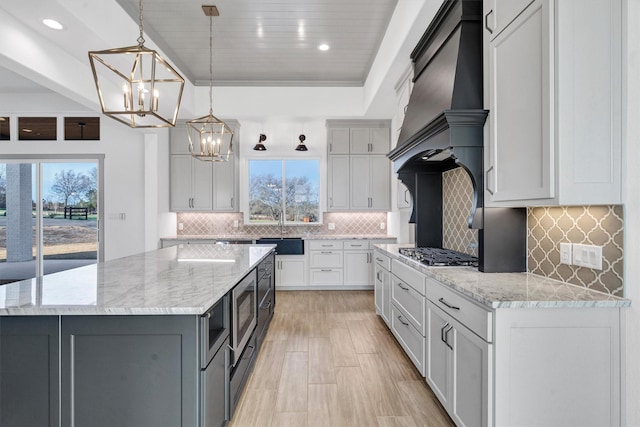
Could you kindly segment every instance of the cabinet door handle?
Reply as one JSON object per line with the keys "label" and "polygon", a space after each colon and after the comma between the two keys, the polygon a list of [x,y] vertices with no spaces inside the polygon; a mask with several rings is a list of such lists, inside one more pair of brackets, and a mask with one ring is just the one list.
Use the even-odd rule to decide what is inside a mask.
{"label": "cabinet door handle", "polygon": [[491,34],[493,34],[493,32],[492,28],[490,28],[488,23],[488,19],[491,14],[493,14],[493,10],[490,10],[485,16],[485,29]]}
{"label": "cabinet door handle", "polygon": [[233,210],[234,206],[234,199],[232,196],[231,201],[231,207]]}
{"label": "cabinet door handle", "polygon": [[443,304],[447,307],[454,310],[458,310],[459,312],[460,308],[459,307],[451,305],[444,300],[442,297],[438,299],[439,302]]}
{"label": "cabinet door handle", "polygon": [[332,143],[330,143],[329,146],[329,152],[330,152],[334,151],[332,149]]}
{"label": "cabinet door handle", "polygon": [[377,280],[381,282],[382,280],[380,276],[380,272],[381,273],[379,270],[377,273],[376,271],[376,276]]}
{"label": "cabinet door handle", "polygon": [[398,282],[397,285],[399,287],[403,290],[408,291],[410,290],[410,288],[402,286],[402,283],[400,282]]}
{"label": "cabinet door handle", "polygon": [[333,199],[331,196],[329,200],[330,200],[330,207],[333,207]]}
{"label": "cabinet door handle", "polygon": [[490,177],[494,174],[490,173],[494,170],[494,167],[492,165],[486,172],[486,188],[488,192],[492,195],[494,195],[495,189],[496,188],[492,188],[493,186],[491,182]]}
{"label": "cabinet door handle", "polygon": [[441,341],[445,342],[446,344],[444,332],[445,330],[450,324],[449,322],[446,322],[444,326],[441,329]]}
{"label": "cabinet door handle", "polygon": [[402,319],[402,316],[400,315],[396,317],[398,318],[398,319],[403,325],[408,326],[409,326],[409,323],[408,322],[404,322]]}
{"label": "cabinet door handle", "polygon": [[449,332],[453,329],[453,325],[450,325],[449,328],[444,331],[444,341],[447,346],[452,350],[454,350],[453,349],[452,345],[448,342],[448,336]]}

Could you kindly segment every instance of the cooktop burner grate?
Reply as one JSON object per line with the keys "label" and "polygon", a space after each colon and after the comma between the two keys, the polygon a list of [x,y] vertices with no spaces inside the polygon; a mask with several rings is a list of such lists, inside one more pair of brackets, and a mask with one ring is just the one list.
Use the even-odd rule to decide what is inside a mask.
{"label": "cooktop burner grate", "polygon": [[400,254],[426,265],[433,266],[478,266],[478,261],[477,257],[451,250],[439,248],[425,247],[421,247],[417,248],[402,248],[399,250]]}

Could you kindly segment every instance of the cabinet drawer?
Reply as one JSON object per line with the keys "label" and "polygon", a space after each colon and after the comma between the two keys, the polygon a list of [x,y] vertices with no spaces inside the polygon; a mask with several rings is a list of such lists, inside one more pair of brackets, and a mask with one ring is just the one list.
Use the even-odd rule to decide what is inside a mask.
{"label": "cabinet drawer", "polygon": [[311,240],[313,241],[309,241],[309,250],[343,250],[343,241],[335,240],[323,240],[315,241]]}
{"label": "cabinet drawer", "polygon": [[407,319],[406,313],[392,302],[391,307],[391,330],[398,341],[421,374],[425,375],[424,367],[425,357],[425,345],[426,341],[425,337],[420,334]]}
{"label": "cabinet drawer", "polygon": [[310,269],[310,285],[343,285],[343,269]]}
{"label": "cabinet drawer", "polygon": [[409,322],[424,336],[426,336],[425,325],[425,297],[417,292],[417,291],[392,274],[391,273],[392,287],[391,293],[393,302],[399,307],[403,309]]}
{"label": "cabinet drawer", "polygon": [[381,251],[377,250],[374,253],[374,257],[375,263],[385,270],[390,271],[391,269],[391,258],[386,255],[384,255]]}
{"label": "cabinet drawer", "polygon": [[362,249],[366,250],[369,249],[369,242],[366,240],[356,240],[352,241],[345,241],[343,245],[344,250],[351,249],[357,249],[362,250]]}
{"label": "cabinet drawer", "polygon": [[415,269],[404,264],[394,259],[391,262],[391,272],[397,277],[407,284],[412,287],[422,295],[425,295],[425,280],[426,276]]}
{"label": "cabinet drawer", "polygon": [[427,278],[427,297],[431,301],[438,307],[461,323],[476,334],[488,342],[492,342],[493,320],[493,313],[480,306],[446,286],[439,283],[433,279]]}
{"label": "cabinet drawer", "polygon": [[314,251],[310,252],[310,268],[343,268],[343,251],[334,251],[328,250],[326,251]]}

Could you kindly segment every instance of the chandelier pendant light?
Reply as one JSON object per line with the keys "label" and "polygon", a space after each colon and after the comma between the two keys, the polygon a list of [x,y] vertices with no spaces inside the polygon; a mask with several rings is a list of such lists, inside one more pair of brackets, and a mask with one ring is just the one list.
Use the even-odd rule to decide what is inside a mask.
{"label": "chandelier pendant light", "polygon": [[142,0],[139,0],[139,32],[138,45],[99,51],[89,51],[89,58],[102,112],[106,115],[133,128],[174,127],[176,122],[185,80],[158,52],[144,46],[142,8]]}
{"label": "chandelier pendant light", "polygon": [[233,132],[227,124],[213,115],[212,100],[213,72],[212,24],[213,16],[219,16],[216,6],[208,6],[202,5],[205,15],[209,17],[209,52],[210,56],[209,67],[209,115],[191,120],[186,123],[189,142],[189,148],[192,156],[200,160],[213,162],[228,161],[233,154]]}

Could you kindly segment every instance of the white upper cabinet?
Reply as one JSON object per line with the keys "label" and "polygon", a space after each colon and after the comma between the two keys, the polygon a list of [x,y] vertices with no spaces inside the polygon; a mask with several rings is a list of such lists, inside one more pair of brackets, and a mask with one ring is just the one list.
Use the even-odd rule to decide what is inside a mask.
{"label": "white upper cabinet", "polygon": [[237,145],[239,138],[239,125],[237,121],[232,120],[226,122],[234,131],[235,148],[234,153],[227,162],[205,162],[192,157],[189,151],[189,143],[186,129],[184,125],[178,125],[170,130],[170,210],[176,212],[199,211],[228,212],[238,210],[238,201]]}
{"label": "white upper cabinet", "polygon": [[386,156],[390,149],[391,122],[387,120],[383,121],[355,121],[327,120],[328,148],[327,185],[328,203],[328,211],[390,211],[391,162]]}
{"label": "white upper cabinet", "polygon": [[485,206],[498,206],[616,204],[621,203],[621,58],[621,0],[493,0],[485,3],[485,103],[490,112],[487,127],[485,150]]}
{"label": "white upper cabinet", "polygon": [[350,155],[329,155],[327,167],[328,183],[328,210],[349,210],[349,181]]}
{"label": "white upper cabinet", "polygon": [[350,154],[387,154],[390,149],[390,129],[387,127],[383,128],[350,128]]}
{"label": "white upper cabinet", "polygon": [[349,128],[338,128],[334,129],[328,129],[327,133],[328,137],[328,154],[349,154],[349,149],[350,133]]}

